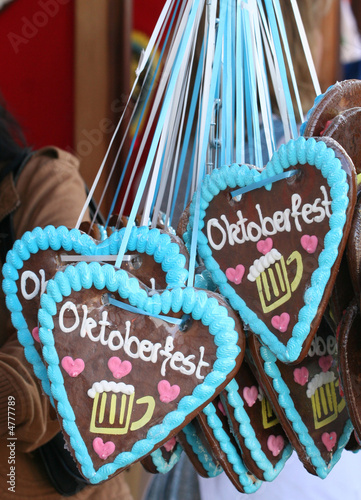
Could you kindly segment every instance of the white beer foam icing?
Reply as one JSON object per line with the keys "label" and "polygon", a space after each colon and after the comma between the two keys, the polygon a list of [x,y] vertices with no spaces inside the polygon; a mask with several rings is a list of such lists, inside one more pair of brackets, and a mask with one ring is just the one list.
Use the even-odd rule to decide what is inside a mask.
{"label": "white beer foam icing", "polygon": [[315,375],[312,379],[308,384],[306,394],[308,398],[311,398],[315,393],[317,389],[324,385],[328,383],[334,382],[336,378],[334,372],[329,371],[327,372],[323,372]]}
{"label": "white beer foam icing", "polygon": [[260,275],[266,269],[276,262],[277,260],[281,260],[282,256],[277,249],[273,248],[270,252],[260,258],[255,260],[252,266],[250,267],[249,272],[247,279],[252,282],[256,281],[256,280]]}
{"label": "white beer foam icing", "polygon": [[118,393],[120,392],[127,395],[130,395],[134,393],[135,389],[133,385],[127,385],[122,382],[117,383],[113,381],[109,382],[105,380],[100,381],[102,382],[97,382],[93,383],[92,388],[88,390],[88,396],[94,399],[97,393],[110,392]]}

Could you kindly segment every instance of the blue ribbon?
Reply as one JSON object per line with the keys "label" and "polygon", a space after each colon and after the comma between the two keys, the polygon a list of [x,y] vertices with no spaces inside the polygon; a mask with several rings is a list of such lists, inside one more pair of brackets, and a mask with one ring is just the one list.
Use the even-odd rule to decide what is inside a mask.
{"label": "blue ribbon", "polygon": [[269,177],[260,181],[255,182],[248,186],[239,189],[232,192],[231,193],[232,198],[234,198],[241,195],[251,191],[265,186],[281,180],[286,179],[292,176],[297,174],[300,170],[293,170],[284,172],[275,176]]}
{"label": "blue ribbon", "polygon": [[131,230],[131,226],[135,220],[140,204],[142,200],[149,175],[156,153],[158,147],[161,134],[168,110],[169,104],[171,100],[180,70],[187,45],[199,4],[201,0],[194,0],[189,15],[184,33],[174,64],[173,70],[170,76],[162,107],[158,119],[154,133],[153,138],[140,182],[129,217],[129,222],[126,227],[122,243],[119,250],[117,260],[115,264],[116,269],[121,267],[122,259],[126,249],[130,235]]}
{"label": "blue ribbon", "polygon": [[[156,67],[152,76],[152,79],[147,92],[141,111],[134,134],[125,163],[122,169],[122,173],[118,183],[108,215],[106,223],[106,227],[108,226],[110,218],[114,211],[115,206],[118,199],[120,190],[123,184],[124,178],[133,153],[134,151],[135,145],[142,122],[144,116],[151,98],[152,91],[156,80],[159,76],[159,72],[168,41],[169,38],[172,33],[174,23],[180,2],[180,0],[177,1],[163,45],[158,60]],[[154,59],[157,49],[158,51],[159,41],[156,46],[152,60]]]}
{"label": "blue ribbon", "polygon": [[155,318],[160,319],[169,323],[177,325],[181,325],[183,323],[183,319],[181,318],[173,318],[161,315],[154,314],[150,313],[138,308],[122,302],[112,298],[112,297],[108,295],[108,300],[110,304],[120,308],[126,311],[131,312],[136,314],[140,314],[146,316],[154,317]]}
{"label": "blue ribbon", "polygon": [[[214,59],[212,75],[210,84],[209,99],[209,103],[202,103],[202,105],[207,106],[206,123],[206,130],[209,131],[210,127],[213,105],[215,98],[216,87],[218,78],[219,70],[221,63],[222,49],[225,26],[227,4],[227,0],[223,0],[220,5],[220,13],[218,30],[214,55]],[[194,216],[194,222],[190,248],[189,270],[187,286],[192,287],[194,282],[195,265],[196,261],[196,253],[198,233],[200,206],[200,198],[201,184],[204,178],[207,146],[208,146],[208,141],[204,140],[202,145],[200,163],[203,168],[199,175],[196,197]]]}

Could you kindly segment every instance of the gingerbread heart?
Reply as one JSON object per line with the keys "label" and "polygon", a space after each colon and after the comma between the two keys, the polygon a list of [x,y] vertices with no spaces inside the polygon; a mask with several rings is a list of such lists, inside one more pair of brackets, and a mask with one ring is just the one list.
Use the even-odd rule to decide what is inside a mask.
{"label": "gingerbread heart", "polygon": [[184,451],[195,469],[199,475],[206,478],[219,476],[218,475],[223,472],[222,467],[214,453],[210,444],[209,444],[197,419],[195,418],[179,432],[178,437]]}
{"label": "gingerbread heart", "polygon": [[361,323],[360,308],[356,299],[347,309],[340,325],[338,341],[339,357],[339,371],[341,379],[342,388],[350,417],[353,424],[358,441],[360,441],[361,431],[361,401],[359,383],[361,374],[360,365],[361,344],[360,339],[360,329]]}
{"label": "gingerbread heart", "polygon": [[361,174],[361,107],[345,110],[334,118],[328,125],[323,134],[324,137],[330,137],[337,141],[345,150],[349,155],[355,166],[357,174]]}
{"label": "gingerbread heart", "polygon": [[361,442],[357,435],[355,430],[354,430],[350,437],[349,441],[345,447],[345,448],[347,451],[351,451],[355,453],[359,452],[361,449]]}
{"label": "gingerbread heart", "polygon": [[[349,440],[353,427],[347,412],[345,402],[340,393],[337,366],[337,345],[335,335],[324,319],[312,343],[308,354],[297,367],[284,364],[278,360],[267,347],[261,345],[255,335],[251,336],[249,344],[251,355],[257,369],[259,379],[288,438],[308,472],[325,478],[340,458],[342,452]],[[275,435],[270,442],[272,449],[276,450],[283,444]],[[328,357],[332,358],[332,364],[329,363]],[[323,371],[327,364],[328,370]]]}
{"label": "gingerbread heart", "polygon": [[[359,189],[355,210],[353,216],[349,238],[347,244],[347,251],[346,253],[348,269],[352,283],[354,293],[360,296],[361,290],[361,243],[360,245],[361,237],[361,192]],[[353,295],[351,287],[349,287],[348,303],[344,304],[344,309],[348,306],[351,301],[350,293]],[[338,319],[341,321],[341,315]]]}
{"label": "gingerbread heart", "polygon": [[[214,170],[203,182],[198,220],[198,252],[222,294],[239,313],[244,322],[282,362],[299,362],[306,354],[317,329],[331,293],[349,231],[351,216],[355,203],[355,173],[354,166],[340,146],[330,138],[323,140],[301,138],[282,146],[262,172],[248,166],[231,165]],[[190,208],[191,218],[185,238],[187,244],[191,241],[197,203],[195,197]],[[241,282],[230,279],[230,269],[236,269],[241,264],[247,271]],[[272,238],[272,244],[268,242],[270,250],[265,256],[256,245],[266,238]]]}
{"label": "gingerbread heart", "polygon": [[[91,483],[99,483],[148,455],[164,444],[192,419],[197,412],[221,391],[238,369],[243,357],[245,341],[240,322],[237,317],[221,297],[211,292],[177,287],[149,296],[136,279],[123,270],[115,271],[114,266],[83,262],[57,273],[42,296],[39,317],[43,358],[48,366],[48,375],[59,418],[67,441],[82,473]],[[65,356],[83,359],[84,369],[76,378],[70,377],[60,364]],[[109,367],[109,360],[115,356],[132,364],[132,369],[118,381]],[[94,447],[95,438],[101,438],[104,443],[112,442],[116,448],[108,457],[102,458]],[[119,299],[116,303],[109,295],[113,295]]]}
{"label": "gingerbread heart", "polygon": [[360,80],[345,80],[337,83],[329,88],[324,94],[317,96],[314,105],[307,114],[307,118],[301,127],[301,134],[307,137],[314,137],[322,135],[335,117],[347,110],[353,108],[357,108],[361,106],[361,84]]}
{"label": "gingerbread heart", "polygon": [[301,133],[307,137],[317,136],[330,137],[339,143],[349,155],[355,166],[357,174],[361,173],[361,149],[360,145],[361,133],[360,129],[361,121],[361,86],[359,80],[350,80],[337,83],[328,89],[326,93],[316,98],[315,104],[307,116],[307,121],[301,126]]}
{"label": "gingerbread heart", "polygon": [[[32,364],[35,373],[42,383],[44,392],[51,397],[49,382],[38,344],[37,329],[38,323],[37,316],[41,293],[45,291],[48,280],[53,277],[57,270],[70,261],[62,261],[62,257],[71,258],[68,254],[76,254],[84,256],[117,255],[122,241],[124,230],[113,234],[106,241],[98,242],[89,236],[75,229],[70,230],[64,227],[48,226],[44,229],[38,227],[27,233],[14,243],[13,249],[8,252],[6,262],[3,267],[3,289],[6,296],[6,303],[11,314],[12,322],[18,332],[18,339],[23,346],[26,358]],[[184,246],[178,247],[178,240],[156,229],[140,228],[134,227],[127,248],[130,255],[134,256],[130,262],[126,262],[124,267],[141,276],[149,287],[164,289],[167,285],[171,286],[184,284],[187,276],[185,250]]]}
{"label": "gingerbread heart", "polygon": [[140,461],[142,465],[146,471],[152,474],[160,473],[164,474],[170,471],[178,462],[181,456],[183,449],[180,443],[178,442],[176,437],[173,437],[169,440],[162,446]]}
{"label": "gingerbread heart", "polygon": [[263,483],[253,475],[248,469],[244,461],[239,449],[236,438],[233,434],[226,416],[226,411],[219,397],[217,397],[200,412],[197,418],[208,442],[211,447],[213,455],[220,464],[227,476],[238,491],[245,493],[253,493],[259,489]]}
{"label": "gingerbread heart", "polygon": [[[252,473],[260,480],[272,481],[281,471],[292,452],[292,448],[271,405],[261,389],[247,362],[243,362],[239,371],[220,396],[227,415],[231,432],[235,437],[246,467]],[[282,439],[282,446],[279,445]]]}

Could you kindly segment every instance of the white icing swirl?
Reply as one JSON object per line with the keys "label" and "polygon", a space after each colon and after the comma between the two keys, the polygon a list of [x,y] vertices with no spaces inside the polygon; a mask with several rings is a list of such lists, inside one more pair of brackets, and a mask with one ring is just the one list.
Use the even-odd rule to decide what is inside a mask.
{"label": "white icing swirl", "polygon": [[127,385],[122,382],[117,383],[113,381],[109,382],[105,380],[100,381],[102,382],[97,382],[93,383],[92,388],[88,390],[88,396],[94,400],[96,393],[111,392],[118,393],[120,392],[127,395],[130,395],[134,393],[135,389],[133,385]]}
{"label": "white icing swirl", "polygon": [[250,267],[248,276],[247,277],[249,281],[254,282],[260,275],[266,269],[276,262],[276,260],[281,260],[282,256],[277,249],[273,248],[270,252],[260,258],[255,260],[252,266]]}
{"label": "white icing swirl", "polygon": [[323,372],[315,375],[312,379],[308,384],[306,394],[308,398],[311,398],[315,393],[317,389],[324,385],[335,381],[336,378],[334,372],[329,371],[327,372]]}

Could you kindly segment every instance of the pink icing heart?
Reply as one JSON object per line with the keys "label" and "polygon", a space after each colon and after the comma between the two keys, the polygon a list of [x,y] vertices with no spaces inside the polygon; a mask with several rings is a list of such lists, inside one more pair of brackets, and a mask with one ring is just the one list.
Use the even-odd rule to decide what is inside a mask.
{"label": "pink icing heart", "polygon": [[333,362],[333,358],[332,355],[326,355],[328,356],[323,356],[319,358],[318,362],[323,372],[327,372],[331,367]]}
{"label": "pink icing heart", "polygon": [[271,454],[275,457],[278,456],[283,449],[284,447],[284,440],[282,436],[280,435],[278,436],[270,435],[267,440],[267,445],[268,449],[273,453]]}
{"label": "pink icing heart", "polygon": [[283,313],[279,316],[275,315],[277,316],[272,317],[271,322],[273,327],[283,333],[287,330],[290,320],[290,315],[287,313]]}
{"label": "pink icing heart", "polygon": [[65,371],[72,377],[77,377],[84,369],[85,365],[83,360],[79,358],[74,360],[73,359],[73,358],[69,356],[66,356],[62,359],[61,364]]}
{"label": "pink icing heart", "polygon": [[228,268],[226,271],[226,276],[228,280],[236,284],[237,285],[241,283],[245,272],[245,267],[241,264],[240,264],[236,266],[236,269],[232,268]]}
{"label": "pink icing heart", "polygon": [[264,240],[262,240],[258,241],[256,246],[258,251],[265,255],[273,248],[273,242],[272,238],[269,238],[269,237]]}
{"label": "pink icing heart", "polygon": [[223,405],[221,401],[218,401],[218,407],[221,412],[224,416],[226,416],[226,412]]}
{"label": "pink icing heart", "polygon": [[304,250],[310,254],[314,253],[316,250],[318,243],[318,237],[314,235],[311,236],[307,235],[303,235],[301,238],[301,244]]}
{"label": "pink icing heart", "polygon": [[105,443],[103,441],[100,437],[98,437],[93,440],[93,448],[100,458],[104,460],[106,459],[114,452],[115,448],[115,444],[111,441],[109,441]]}
{"label": "pink icing heart", "polygon": [[35,327],[32,331],[32,335],[35,341],[40,342],[39,332],[39,328],[37,327]]}
{"label": "pink icing heart", "polygon": [[166,442],[163,446],[167,452],[171,452],[173,450],[176,445],[176,438],[174,437],[172,438]]}
{"label": "pink icing heart", "polygon": [[115,357],[111,357],[108,361],[108,366],[114,377],[115,378],[119,379],[129,374],[132,369],[132,365],[130,361],[121,361],[120,357],[113,356]]}
{"label": "pink icing heart", "polygon": [[332,433],[324,432],[321,438],[324,445],[329,452],[335,447],[337,439],[337,435],[336,432],[330,432]]}
{"label": "pink icing heart", "polygon": [[177,398],[180,392],[180,386],[176,385],[171,386],[169,382],[167,380],[163,380],[158,383],[158,391],[160,395],[160,400],[165,403],[169,403]]}
{"label": "pink icing heart", "polygon": [[308,382],[309,376],[309,372],[307,368],[306,367],[302,367],[300,368],[296,368],[293,373],[294,377],[294,381],[300,385],[303,386]]}
{"label": "pink icing heart", "polygon": [[256,386],[251,386],[253,387],[244,387],[243,392],[243,399],[245,400],[249,407],[251,407],[256,403],[258,396],[258,390]]}

